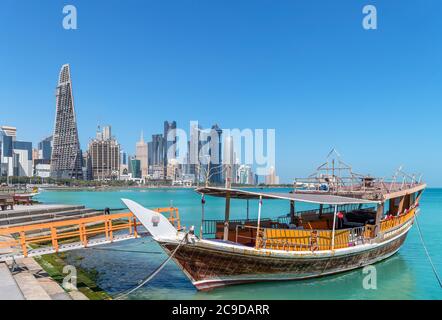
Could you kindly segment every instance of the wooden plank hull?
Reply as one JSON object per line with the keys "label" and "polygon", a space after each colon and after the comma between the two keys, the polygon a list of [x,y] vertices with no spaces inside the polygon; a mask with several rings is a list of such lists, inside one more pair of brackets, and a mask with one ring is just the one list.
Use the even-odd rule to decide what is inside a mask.
{"label": "wooden plank hull", "polygon": [[[198,290],[207,290],[228,285],[265,281],[297,280],[324,276],[351,270],[375,263],[385,259],[396,253],[404,242],[408,233],[408,229],[399,236],[384,243],[361,250],[342,254],[317,255],[313,254],[284,255],[262,254],[257,249],[254,253],[240,252],[216,246],[204,246],[196,244],[187,244],[180,247],[174,257],[175,262],[179,265]],[[162,247],[170,254],[176,247],[177,243],[162,243]]]}

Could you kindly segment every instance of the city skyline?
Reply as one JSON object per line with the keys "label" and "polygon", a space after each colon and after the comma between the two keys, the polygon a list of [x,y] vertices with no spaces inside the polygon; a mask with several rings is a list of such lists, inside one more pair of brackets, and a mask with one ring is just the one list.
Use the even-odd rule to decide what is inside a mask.
{"label": "city skyline", "polygon": [[[356,171],[390,178],[399,166],[422,174],[430,186],[442,186],[442,174],[439,169],[442,153],[438,139],[441,95],[437,84],[441,82],[441,46],[433,41],[442,24],[432,6],[441,7],[440,3],[423,4],[425,10],[416,12],[412,1],[403,1],[400,6],[381,2],[377,7],[380,17],[378,30],[366,31],[361,26],[363,1],[333,4],[325,2],[299,3],[283,1],[269,9],[265,3],[254,3],[250,11],[250,3],[211,3],[196,7],[181,3],[165,4],[156,2],[140,3],[136,6],[110,1],[115,10],[108,13],[106,28],[96,28],[96,19],[102,15],[101,7],[107,2],[76,1],[79,17],[79,30],[65,31],[61,25],[63,3],[59,1],[40,3],[21,3],[8,1],[0,14],[0,37],[7,39],[8,46],[0,61],[0,112],[3,124],[17,127],[23,140],[37,143],[52,133],[53,121],[55,75],[63,63],[70,63],[75,84],[75,98],[81,149],[85,149],[98,124],[111,124],[125,150],[132,155],[139,132],[144,129],[146,137],[162,131],[163,119],[172,119],[183,125],[195,119],[206,127],[216,123],[225,128],[275,128],[277,140],[276,157],[277,170],[282,182],[290,182],[294,176],[305,176],[312,172],[331,148],[336,147]],[[401,136],[392,156],[388,138]],[[30,73],[33,79],[23,92],[23,81]],[[27,21],[35,21],[37,16],[39,28],[27,28]],[[54,51],[54,43],[66,43],[70,46],[60,46]]]}

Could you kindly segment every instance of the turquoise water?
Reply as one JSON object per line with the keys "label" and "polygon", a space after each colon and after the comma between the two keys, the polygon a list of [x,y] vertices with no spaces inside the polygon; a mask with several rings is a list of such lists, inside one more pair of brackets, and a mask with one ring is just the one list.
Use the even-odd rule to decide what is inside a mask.
{"label": "turquoise water", "polygon": [[[362,285],[365,275],[359,270],[313,280],[253,284],[228,287],[207,292],[197,292],[185,276],[174,263],[170,262],[155,279],[129,297],[131,299],[339,299],[442,299],[442,291],[437,282],[420,241],[416,226],[414,226],[405,244],[397,254],[389,259],[376,265],[377,273],[377,290],[365,290]],[[68,261],[73,265],[98,271],[98,285],[112,295],[116,295],[135,286],[167,258],[158,245],[149,238],[142,238],[95,248],[73,251],[68,254]],[[187,226],[195,225],[198,231],[201,215],[201,207],[200,196],[191,190],[135,190],[130,189],[106,192],[81,191],[77,192],[44,192],[39,196],[39,200],[46,203],[81,204],[91,208],[123,208],[120,198],[128,198],[139,202],[147,207],[165,207],[171,204],[179,208],[182,222]],[[442,276],[442,189],[427,189],[421,202],[421,212],[419,220],[428,249],[437,268]],[[273,217],[289,212],[288,203],[284,201],[273,201],[264,201],[263,217]],[[206,219],[223,218],[224,200],[206,197]],[[246,218],[246,205],[244,201],[233,200],[231,213],[232,218]],[[250,201],[250,218],[257,216],[257,201]],[[296,210],[301,210],[309,206],[299,204]]]}

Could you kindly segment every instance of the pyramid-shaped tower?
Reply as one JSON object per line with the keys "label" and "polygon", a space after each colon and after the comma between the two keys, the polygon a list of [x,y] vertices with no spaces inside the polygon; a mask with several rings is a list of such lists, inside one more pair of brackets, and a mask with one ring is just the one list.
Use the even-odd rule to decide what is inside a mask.
{"label": "pyramid-shaped tower", "polygon": [[56,109],[55,124],[53,138],[53,146],[51,160],[51,177],[58,179],[67,179],[69,178],[82,179],[82,156],[80,148],[72,89],[72,84],[70,70],[70,66],[66,64],[61,67],[58,84],[56,88]]}

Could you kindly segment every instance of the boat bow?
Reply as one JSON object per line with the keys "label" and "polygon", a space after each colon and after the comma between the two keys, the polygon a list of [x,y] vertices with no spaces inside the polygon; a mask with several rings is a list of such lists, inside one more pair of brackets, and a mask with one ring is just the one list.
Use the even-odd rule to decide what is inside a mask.
{"label": "boat bow", "polygon": [[136,202],[132,200],[126,199],[121,199],[122,201],[141,223],[148,231],[152,236],[155,241],[162,242],[172,242],[181,241],[180,234],[177,229],[173,226],[167,218],[160,213],[146,208],[142,206]]}

